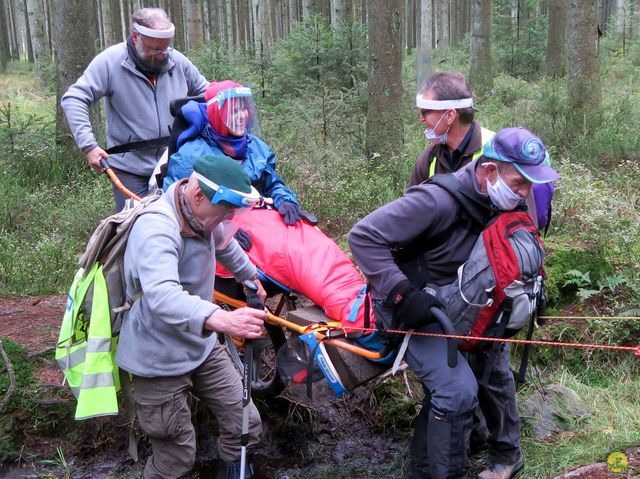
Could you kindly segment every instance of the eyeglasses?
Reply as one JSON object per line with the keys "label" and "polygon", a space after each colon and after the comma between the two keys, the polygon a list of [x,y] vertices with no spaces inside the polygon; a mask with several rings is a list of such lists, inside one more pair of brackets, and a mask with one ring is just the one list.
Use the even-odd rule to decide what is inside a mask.
{"label": "eyeglasses", "polygon": [[145,53],[149,55],[154,56],[168,55],[173,49],[170,45],[163,48],[152,48],[148,46],[145,42],[145,36],[139,34],[138,38]]}
{"label": "eyeglasses", "polygon": [[163,49],[155,49],[147,48],[147,47],[143,45],[145,52],[152,56],[168,55],[168,54],[172,52],[173,48],[171,47],[167,47]]}

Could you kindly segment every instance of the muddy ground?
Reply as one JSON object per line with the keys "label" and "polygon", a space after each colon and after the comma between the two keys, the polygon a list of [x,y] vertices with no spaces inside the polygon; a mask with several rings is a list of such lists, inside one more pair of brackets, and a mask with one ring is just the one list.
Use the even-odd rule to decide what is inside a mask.
{"label": "muddy ground", "polygon": [[[282,397],[267,403],[256,401],[263,417],[264,441],[256,451],[254,460],[257,478],[350,478],[354,477],[389,478],[401,477],[408,435],[404,433],[386,433],[376,426],[376,419],[369,412],[373,407],[369,390],[363,387],[341,400],[334,400],[329,390],[318,383],[314,385],[314,401],[308,401],[304,386],[289,388]],[[74,423],[63,427],[77,427],[79,437],[73,443],[54,430],[48,436],[27,434],[22,449],[20,464],[5,464],[0,467],[0,478],[52,477],[99,478],[119,477],[123,478],[138,477],[149,451],[144,439],[139,446],[141,461],[134,463],[128,453],[128,418],[124,414],[120,417]],[[24,345],[36,359],[35,375],[45,397],[49,391],[59,399],[63,376],[51,361],[44,358],[55,344],[65,304],[64,296],[0,298],[0,336]],[[215,435],[203,429],[215,426],[214,421],[201,410],[196,418],[199,439],[197,470],[191,477],[214,478],[216,464]],[[43,408],[65,407],[62,400],[42,397]],[[61,467],[61,460],[57,454],[58,446],[62,451],[68,467]]]}
{"label": "muddy ground", "polygon": [[[267,403],[256,401],[263,417],[264,441],[255,452],[254,461],[257,479],[298,479],[402,478],[410,430],[396,431],[385,430],[378,405],[368,387],[361,387],[340,400],[336,400],[321,382],[314,386],[314,401],[307,400],[304,386],[289,387],[283,396]],[[141,460],[135,463],[128,454],[129,420],[124,415],[78,423],[68,420],[52,426],[46,434],[25,434],[19,461],[0,465],[0,478],[139,478],[144,462],[150,451],[143,439],[138,449]],[[0,338],[8,338],[25,346],[35,359],[35,376],[44,397],[36,399],[43,409],[70,408],[73,404],[62,384],[62,374],[48,358],[55,343],[65,304],[64,296],[0,297]],[[215,442],[215,422],[202,410],[194,417],[198,430],[197,469],[189,478],[215,478],[216,463]],[[557,479],[603,479],[628,475],[612,475],[606,464],[592,464],[561,475]],[[639,449],[626,451],[629,462],[636,466],[640,461]],[[482,458],[474,461],[474,472],[482,468]],[[72,441],[66,428],[75,428]]]}

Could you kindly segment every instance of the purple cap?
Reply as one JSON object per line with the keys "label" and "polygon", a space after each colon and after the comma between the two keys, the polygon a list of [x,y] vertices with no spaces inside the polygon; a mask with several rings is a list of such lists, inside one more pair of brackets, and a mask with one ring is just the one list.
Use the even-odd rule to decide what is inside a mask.
{"label": "purple cap", "polygon": [[522,127],[510,127],[498,131],[493,138],[483,146],[483,157],[510,163],[527,179],[533,183],[541,184],[550,182],[559,179],[560,175],[551,167],[548,153],[541,139]]}

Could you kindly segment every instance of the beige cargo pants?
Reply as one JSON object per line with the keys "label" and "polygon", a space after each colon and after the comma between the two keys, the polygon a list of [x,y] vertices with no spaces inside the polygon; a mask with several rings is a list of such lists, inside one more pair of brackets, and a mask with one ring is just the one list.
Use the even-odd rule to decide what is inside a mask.
{"label": "beige cargo pants", "polygon": [[[133,385],[136,414],[141,428],[151,441],[153,453],[146,463],[143,478],[148,479],[161,479],[178,478],[191,470],[195,462],[196,438],[189,405],[189,392],[199,399],[216,415],[219,425],[218,454],[223,461],[239,461],[241,452],[242,394],[241,377],[221,345],[217,343],[212,352],[202,365],[192,372],[181,376],[148,378],[133,375]],[[249,447],[259,442],[262,429],[260,416],[252,402],[250,408],[249,433]]]}

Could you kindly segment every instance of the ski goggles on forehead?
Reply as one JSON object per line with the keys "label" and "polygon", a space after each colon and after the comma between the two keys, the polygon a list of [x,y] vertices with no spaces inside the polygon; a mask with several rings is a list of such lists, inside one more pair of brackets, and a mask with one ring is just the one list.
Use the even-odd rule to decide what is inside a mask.
{"label": "ski goggles on forehead", "polygon": [[212,98],[207,101],[207,105],[210,105],[214,103],[218,103],[218,108],[221,108],[224,102],[229,99],[236,98],[252,98],[252,92],[250,88],[246,87],[235,87],[218,92],[216,96]]}
{"label": "ski goggles on forehead", "polygon": [[215,205],[222,201],[224,201],[235,207],[242,208],[252,206],[260,202],[261,198],[257,190],[253,186],[248,194],[220,185],[218,185],[197,172],[194,172],[195,177],[201,182],[215,192],[210,201],[212,205]]}

